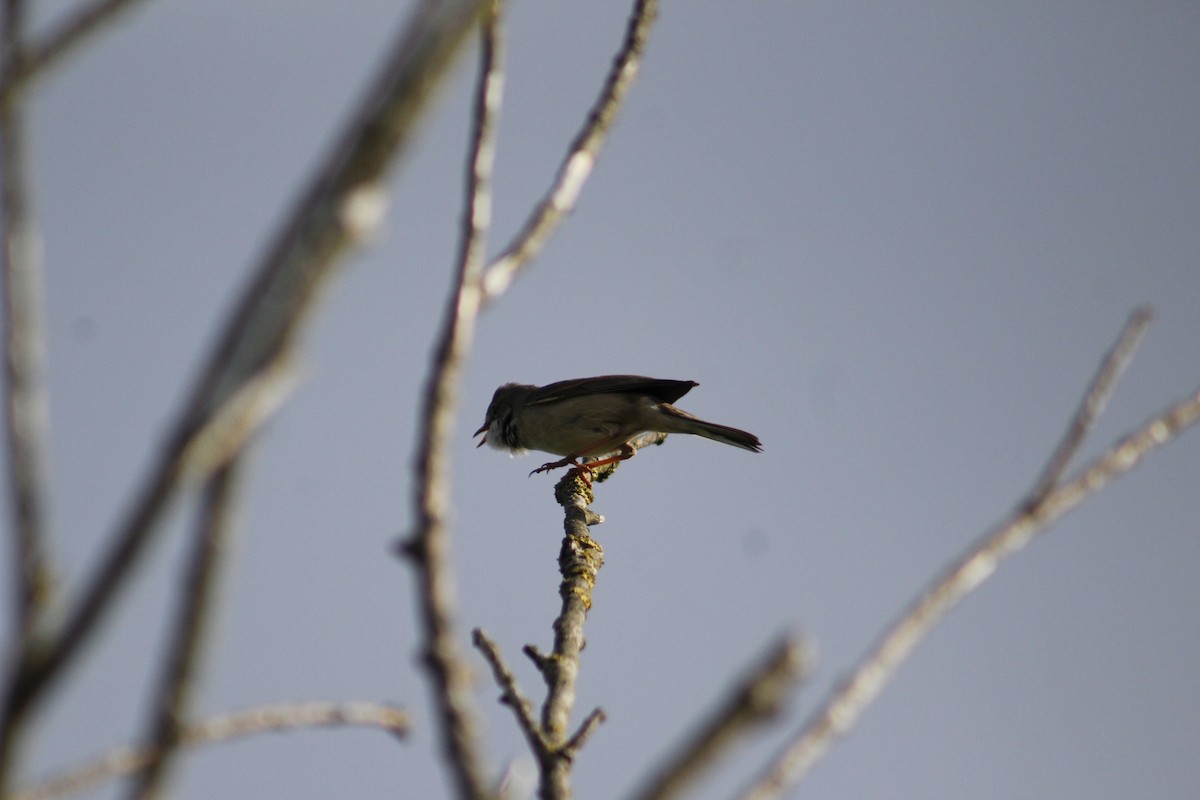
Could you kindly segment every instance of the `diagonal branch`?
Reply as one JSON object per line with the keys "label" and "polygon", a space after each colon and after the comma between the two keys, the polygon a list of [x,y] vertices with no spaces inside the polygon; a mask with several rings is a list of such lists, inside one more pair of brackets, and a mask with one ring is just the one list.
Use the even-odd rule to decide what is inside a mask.
{"label": "diagonal branch", "polygon": [[702,724],[676,754],[666,761],[644,788],[634,794],[635,800],[664,800],[680,796],[682,792],[715,765],[718,758],[726,753],[737,740],[752,728],[775,718],[793,689],[811,668],[811,657],[801,642],[791,637],[784,637],[772,647],[763,660],[748,671],[721,706]]}
{"label": "diagonal branch", "polygon": [[512,242],[490,264],[484,277],[483,286],[485,305],[506,292],[524,266],[538,254],[557,225],[574,208],[583,185],[590,175],[608,133],[636,77],[651,27],[657,15],[657,0],[636,0],[627,28],[626,36],[610,70],[604,87],[591,109],[586,121],[573,140],[552,184]]}
{"label": "diagonal branch", "polygon": [[1121,376],[1133,357],[1145,333],[1153,319],[1153,311],[1148,307],[1140,307],[1132,313],[1118,338],[1103,360],[1073,417],[1066,432],[1042,473],[1027,496],[1026,504],[1032,506],[1040,503],[1061,479],[1072,459],[1108,402]]}
{"label": "diagonal branch", "polygon": [[538,756],[539,760],[547,755],[549,748],[544,737],[539,723],[533,711],[533,704],[522,692],[511,669],[503,658],[497,645],[482,629],[476,628],[473,633],[473,642],[487,661],[492,670],[495,681],[502,688],[501,703],[510,707],[517,719],[518,726],[524,735],[532,751]]}
{"label": "diagonal branch", "polygon": [[[362,727],[377,728],[401,737],[407,735],[409,725],[406,711],[395,706],[366,703],[307,702],[259,706],[243,711],[220,715],[180,728],[179,743],[188,747],[234,740],[269,732],[285,732],[320,727]],[[154,747],[122,747],[95,761],[48,779],[15,794],[12,800],[52,800],[91,789],[104,781],[130,775],[145,767],[156,755]]]}
{"label": "diagonal branch", "polygon": [[168,503],[185,476],[201,479],[231,458],[279,402],[290,375],[291,358],[299,334],[339,263],[378,220],[382,207],[380,180],[409,139],[425,102],[477,14],[480,0],[423,0],[398,37],[376,81],[274,241],[224,329],[192,393],[100,565],[91,573],[79,600],[68,610],[64,624],[22,652],[4,695],[0,758],[10,756],[9,737],[14,727],[94,631],[143,550]]}
{"label": "diagonal branch", "polygon": [[[928,587],[885,632],[845,680],[828,695],[794,737],[741,796],[741,800],[765,800],[778,797],[803,778],[837,738],[849,731],[897,670],[938,621],[996,571],[1001,562],[1047,530],[1054,522],[1140,463],[1148,455],[1200,421],[1200,391],[1167,409],[1085,466],[1076,476],[1036,498],[1032,493],[1010,517],[980,539],[942,573]],[[1131,336],[1137,337],[1144,314],[1136,313],[1104,363],[1123,361]],[[1077,416],[1064,440],[1070,442],[1079,426],[1087,427],[1090,422],[1079,423]],[[1094,412],[1086,401],[1077,415],[1090,417]],[[1039,491],[1041,480],[1032,491]],[[1092,385],[1104,384],[1102,378]]]}
{"label": "diagonal branch", "polygon": [[192,690],[198,678],[201,656],[217,591],[223,559],[232,528],[236,492],[242,459],[236,457],[214,473],[205,489],[192,553],[188,561],[188,573],[181,583],[180,604],[148,731],[146,749],[151,755],[129,788],[129,796],[135,800],[159,796],[169,768],[182,743],[182,733],[192,705]]}
{"label": "diagonal branch", "polygon": [[114,22],[120,14],[135,5],[141,0],[94,0],[90,4],[79,10],[40,41],[19,50],[8,50],[4,59],[2,76],[0,80],[0,103],[7,102],[16,90],[21,88],[32,78],[44,72],[108,23]]}
{"label": "diagonal branch", "polygon": [[80,9],[42,39],[18,50],[9,50],[4,58],[0,78],[0,104],[7,102],[33,78],[41,76],[64,59],[68,54],[108,25],[116,21],[122,13],[130,10],[142,0],[94,0],[89,4]]}
{"label": "diagonal branch", "polygon": [[568,762],[573,760],[578,752],[598,727],[608,719],[602,708],[596,707],[588,714],[577,730],[560,749],[561,757]]}

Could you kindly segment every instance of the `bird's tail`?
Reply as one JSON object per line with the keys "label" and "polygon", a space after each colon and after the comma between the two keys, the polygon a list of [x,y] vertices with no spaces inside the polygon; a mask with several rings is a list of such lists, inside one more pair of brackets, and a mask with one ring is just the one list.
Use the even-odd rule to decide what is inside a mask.
{"label": "bird's tail", "polygon": [[697,435],[754,452],[761,452],[763,448],[758,437],[746,431],[732,427],[702,420],[669,404],[659,404],[659,409],[673,424],[669,426],[664,425],[664,433],[684,433]]}

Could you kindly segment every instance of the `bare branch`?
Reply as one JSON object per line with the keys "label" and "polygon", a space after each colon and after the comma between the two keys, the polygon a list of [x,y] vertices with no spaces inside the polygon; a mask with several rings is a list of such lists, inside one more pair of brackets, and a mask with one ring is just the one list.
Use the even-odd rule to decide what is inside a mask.
{"label": "bare branch", "polygon": [[[1164,411],[1084,467],[1075,477],[1043,494],[1039,501],[1025,502],[1006,520],[985,535],[944,571],[882,636],[843,682],[828,695],[792,740],[742,796],[742,800],[764,800],[777,797],[804,777],[837,738],[846,734],[932,627],[966,596],[990,577],[1005,558],[1017,552],[1068,512],[1140,463],[1142,459],[1200,420],[1200,391]],[[1122,351],[1131,334],[1128,327],[1114,351]],[[1139,324],[1136,314],[1132,326]]]}
{"label": "bare branch", "polygon": [[230,535],[241,459],[235,458],[213,474],[205,491],[195,538],[194,549],[188,561],[188,574],[181,584],[180,603],[155,704],[153,708],[144,750],[151,754],[130,787],[129,796],[137,800],[159,796],[174,755],[180,746],[184,720],[190,715],[192,690],[201,666],[201,652],[216,596],[224,552]]}
{"label": "bare branch", "polygon": [[[555,485],[556,498],[564,509],[564,537],[559,555],[561,612],[554,624],[554,645],[550,655],[537,654],[536,660],[547,686],[547,696],[542,708],[542,732],[548,747],[548,756],[540,760],[542,800],[570,798],[570,764],[574,753],[567,732],[571,713],[576,699],[576,686],[584,641],[583,626],[592,601],[592,590],[604,561],[602,547],[589,536],[588,523],[597,519],[586,506],[592,498],[591,490],[578,475],[576,470],[571,470]],[[581,733],[591,729],[586,725]]]}
{"label": "bare branch", "polygon": [[695,732],[676,754],[670,757],[642,789],[633,795],[638,800],[664,800],[678,796],[707,770],[711,769],[720,757],[728,752],[736,741],[754,727],[775,718],[797,684],[811,668],[811,659],[802,643],[791,637],[784,637],[772,647],[763,660],[751,668],[720,707],[705,721],[699,725]]}
{"label": "bare branch", "polygon": [[3,65],[3,74],[0,78],[0,104],[6,102],[16,90],[22,89],[29,80],[42,74],[58,63],[75,48],[96,34],[106,25],[115,22],[121,13],[132,9],[140,0],[94,0],[90,4],[81,9],[50,33],[44,39],[18,51],[9,50]]}
{"label": "bare branch", "polygon": [[588,118],[573,140],[552,184],[514,239],[488,267],[483,283],[483,301],[485,305],[506,292],[524,266],[538,254],[558,223],[574,208],[583,185],[590,175],[603,144],[637,74],[650,29],[657,15],[657,0],[636,0],[623,43],[615,58],[604,87],[590,111]]}
{"label": "bare branch", "polygon": [[[284,732],[317,727],[366,727],[382,729],[398,737],[407,735],[409,726],[407,713],[399,707],[369,703],[312,703],[268,705],[214,717],[196,724],[182,727],[179,732],[179,743],[188,746],[224,742],[270,732]],[[124,747],[115,750],[98,760],[54,777],[15,794],[12,800],[52,800],[90,789],[107,780],[130,775],[146,766],[156,755],[152,747]]]}
{"label": "bare branch", "polygon": [[377,221],[382,205],[380,183],[388,166],[407,142],[424,103],[478,13],[481,0],[423,0],[396,41],[377,80],[275,240],[211,354],[205,369],[108,551],[59,630],[30,645],[21,656],[5,693],[1,734],[4,738],[94,631],[149,540],[157,522],[185,475],[203,480],[209,472],[222,466],[246,441],[281,394],[297,338],[339,262]]}
{"label": "bare branch", "polygon": [[[30,193],[25,136],[25,115],[20,101],[5,102],[0,98],[0,209],[4,305],[5,411],[12,535],[14,540],[13,585],[16,596],[13,630],[17,641],[30,633],[50,590],[51,570],[46,549],[45,491],[47,454],[48,405],[44,375],[45,339],[41,243]],[[21,47],[21,4],[11,4],[3,10],[3,49],[10,54]]]}
{"label": "bare branch", "polygon": [[1030,507],[1040,502],[1059,481],[1096,420],[1103,411],[1120,377],[1132,359],[1145,333],[1153,319],[1153,311],[1148,307],[1140,307],[1133,312],[1117,340],[1104,358],[1070,423],[1066,433],[1028,495],[1026,502]]}
{"label": "bare branch", "polygon": [[495,642],[481,629],[476,628],[473,635],[473,641],[490,665],[495,680],[502,690],[500,701],[511,708],[517,718],[517,722],[531,749],[540,760],[545,757],[549,749],[533,711],[533,704],[521,691],[516,681],[516,677],[505,662]]}
{"label": "bare branch", "polygon": [[455,627],[452,567],[448,557],[450,535],[447,522],[450,505],[450,453],[454,430],[454,417],[462,369],[471,345],[480,304],[480,286],[491,205],[491,179],[495,150],[495,134],[503,88],[502,47],[499,0],[486,4],[482,31],[480,64],[475,101],[473,134],[466,183],[465,207],[455,282],[444,315],[433,364],[425,385],[420,416],[416,487],[414,497],[415,530],[405,549],[416,567],[419,611],[421,617],[424,664],[430,676],[443,753],[459,797],[467,800],[489,796],[477,731],[478,712],[473,698],[470,671],[458,646]]}
{"label": "bare branch", "polygon": [[[4,406],[13,546],[12,585],[15,596],[11,656],[27,653],[49,599],[52,579],[46,527],[46,492],[48,407],[43,365],[45,348],[41,243],[30,194],[29,167],[25,144],[25,113],[19,98],[0,98],[0,263],[2,270],[4,325],[3,337],[5,380]],[[9,0],[0,11],[0,43],[6,56],[21,51],[25,2]],[[22,736],[22,719],[0,720],[0,797],[7,794],[11,776],[9,769]]]}

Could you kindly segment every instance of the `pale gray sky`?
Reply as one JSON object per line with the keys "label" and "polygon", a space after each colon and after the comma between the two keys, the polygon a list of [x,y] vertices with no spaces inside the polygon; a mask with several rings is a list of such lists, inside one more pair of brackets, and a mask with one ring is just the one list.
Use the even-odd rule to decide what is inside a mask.
{"label": "pale gray sky", "polygon": [[[1136,304],[1152,303],[1159,318],[1087,449],[1091,455],[1200,383],[1200,8],[1195,3],[665,3],[640,78],[577,210],[538,262],[480,323],[456,449],[455,536],[463,629],[481,624],[501,643],[531,695],[541,690],[519,647],[550,644],[561,515],[536,455],[515,462],[469,442],[495,386],[624,371],[700,382],[681,407],[761,436],[761,456],[682,436],[637,457],[597,492],[606,558],[587,632],[578,715],[600,704],[609,716],[576,762],[579,797],[621,797],[779,630],[799,628],[817,645],[821,667],[778,734],[795,725],[926,580],[1015,503],[1042,467],[1103,352]],[[148,4],[46,83],[33,121],[48,281],[56,545],[64,574],[78,577],[113,526],[229,302],[362,88],[404,13],[387,2],[176,0]],[[201,707],[210,713],[280,699],[383,699],[411,707],[417,733],[403,746],[378,733],[316,732],[212,748],[185,762],[178,797],[442,797],[445,783],[431,756],[429,707],[415,664],[412,574],[388,549],[408,525],[415,404],[453,262],[473,52],[395,177],[388,221],[375,246],[354,259],[308,340],[307,381],[264,435],[245,490],[247,502]],[[924,644],[877,705],[793,796],[827,798],[1184,798],[1200,793],[1200,491],[1200,436],[1194,433],[1161,453],[1013,560]],[[510,9],[508,82],[496,182],[496,247],[508,239],[546,185],[600,83],[625,27],[627,4],[527,2]],[[68,764],[125,740],[139,723],[180,556],[178,535],[160,548],[86,668],[72,674],[36,750],[39,769]],[[481,683],[490,752],[498,763],[526,750],[494,687]],[[772,750],[779,734],[748,749],[699,797],[726,798]]]}

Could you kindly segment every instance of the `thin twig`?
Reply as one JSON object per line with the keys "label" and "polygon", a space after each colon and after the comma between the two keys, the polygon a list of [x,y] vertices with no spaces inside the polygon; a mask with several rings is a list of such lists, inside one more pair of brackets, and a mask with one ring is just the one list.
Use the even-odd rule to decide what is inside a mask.
{"label": "thin twig", "polygon": [[704,722],[700,724],[688,741],[656,771],[644,788],[633,795],[636,800],[665,800],[679,796],[686,788],[714,766],[719,758],[730,750],[733,744],[753,728],[776,717],[793,690],[811,668],[811,659],[802,642],[792,637],[784,637],[772,647],[763,660],[748,671],[721,706]]}
{"label": "thin twig", "polygon": [[[269,732],[284,732],[317,727],[365,727],[381,729],[399,737],[407,735],[409,725],[407,713],[399,707],[370,703],[311,703],[267,705],[213,717],[195,724],[184,726],[179,732],[179,742],[186,746],[223,742]],[[12,800],[51,800],[88,790],[105,781],[129,775],[142,768],[156,755],[151,747],[122,747],[95,761],[43,781],[14,795]]]}
{"label": "thin twig", "polygon": [[549,657],[533,644],[527,644],[522,648],[522,652],[531,660],[539,672],[544,672],[548,667]]}
{"label": "thin twig", "polygon": [[495,681],[502,690],[500,701],[512,709],[519,726],[531,749],[539,759],[545,757],[548,747],[534,712],[532,703],[522,692],[511,669],[505,661],[496,644],[482,629],[476,628],[472,635],[474,643],[491,667]]}
{"label": "thin twig", "polygon": [[148,800],[159,795],[180,744],[184,720],[188,718],[192,704],[192,691],[201,667],[201,655],[217,591],[224,554],[231,531],[241,459],[236,457],[214,473],[205,489],[192,552],[187,564],[188,574],[181,583],[178,612],[146,738],[146,751],[152,754],[129,787],[128,796],[134,800]]}
{"label": "thin twig", "polygon": [[471,147],[466,180],[465,204],[455,280],[444,314],[432,367],[425,386],[420,417],[416,485],[414,495],[415,530],[405,549],[416,569],[424,667],[428,670],[445,764],[461,799],[484,798],[490,794],[477,730],[479,714],[474,699],[470,672],[457,642],[454,608],[452,565],[449,560],[450,454],[454,434],[455,410],[462,369],[471,345],[480,305],[480,285],[491,206],[491,177],[494,163],[496,130],[503,89],[502,43],[499,1],[493,0],[485,5]]}
{"label": "thin twig", "polygon": [[775,798],[802,779],[836,739],[848,731],[935,624],[994,573],[1001,562],[1047,530],[1049,526],[1118,477],[1124,475],[1156,449],[1177,437],[1182,431],[1200,421],[1200,392],[1195,393],[1157,416],[1085,466],[1074,478],[1053,488],[1036,503],[1022,503],[1010,517],[979,540],[935,580],[886,631],[845,680],[829,694],[792,740],[742,796],[741,800],[765,800]]}
{"label": "thin twig", "polygon": [[1072,459],[1111,397],[1122,374],[1132,359],[1145,333],[1153,319],[1153,310],[1143,305],[1132,313],[1118,338],[1103,360],[1073,417],[1066,433],[1026,498],[1026,504],[1030,506],[1040,503],[1061,479]]}
{"label": "thin twig", "polygon": [[576,732],[561,749],[561,757],[569,761],[574,759],[575,755],[583,746],[598,727],[606,721],[607,717],[602,708],[598,707],[591,711],[581,724]]}
{"label": "thin twig", "polygon": [[99,32],[103,27],[116,21],[123,12],[130,10],[141,0],[95,0],[90,4],[79,10],[44,37],[40,42],[34,42],[19,52],[9,51],[3,63],[3,72],[0,76],[0,105],[10,99],[18,89],[23,89],[30,80],[45,73],[78,46]]}
{"label": "thin twig", "polygon": [[208,359],[203,373],[107,552],[60,629],[31,646],[20,657],[4,696],[2,736],[23,716],[94,631],[150,539],[158,521],[185,474],[202,480],[225,462],[245,442],[278,399],[298,336],[339,262],[378,221],[382,207],[380,180],[410,137],[427,97],[449,64],[459,42],[474,23],[482,0],[425,0],[416,9],[389,54],[383,69],[271,247]]}
{"label": "thin twig", "polygon": [[590,175],[602,146],[638,72],[650,29],[657,15],[657,0],[636,0],[623,43],[615,58],[604,87],[591,109],[587,119],[573,140],[551,186],[510,244],[489,265],[483,280],[483,304],[486,305],[507,291],[523,267],[538,254],[555,227],[574,207],[583,186]]}

